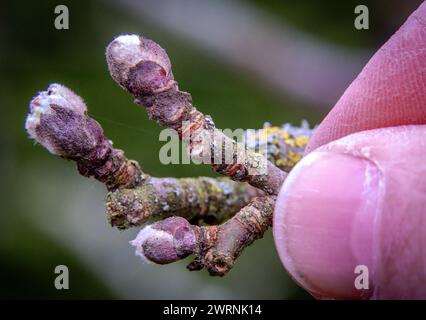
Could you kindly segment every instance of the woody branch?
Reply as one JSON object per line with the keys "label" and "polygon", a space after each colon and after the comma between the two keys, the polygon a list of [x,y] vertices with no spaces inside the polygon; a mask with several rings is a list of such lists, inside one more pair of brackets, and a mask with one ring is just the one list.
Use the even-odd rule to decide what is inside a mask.
{"label": "woody branch", "polygon": [[[204,159],[206,154],[217,160],[216,154],[223,144],[230,147],[234,155],[228,164],[222,156],[219,163],[214,162],[210,165],[215,171],[228,176],[234,180],[246,182],[270,195],[253,199],[251,203],[242,209],[232,218],[222,225],[202,228],[187,225],[181,220],[170,218],[144,229],[133,243],[141,256],[157,263],[168,263],[182,258],[192,253],[196,255],[195,261],[188,266],[190,270],[197,270],[206,267],[210,274],[222,276],[229,271],[242,251],[256,239],[261,238],[266,230],[271,226],[274,200],[287,174],[259,154],[235,142],[216,129],[211,117],[204,115],[193,106],[190,94],[180,91],[172,73],[171,63],[165,51],[155,42],[136,35],[125,35],[117,38],[110,43],[106,51],[107,61],[112,78],[135,97],[135,102],[144,106],[151,118],[175,131],[181,139],[186,136],[190,136],[187,146],[189,155],[198,159]],[[218,137],[220,144],[216,144],[213,137]],[[176,224],[185,224],[178,228]]]}
{"label": "woody branch", "polygon": [[[110,224],[121,229],[141,225],[153,217],[171,217],[148,226],[143,229],[132,243],[136,248],[136,253],[149,261],[161,264],[173,262],[194,253],[196,259],[187,267],[191,270],[198,270],[205,267],[211,275],[223,275],[230,270],[243,249],[261,237],[272,223],[272,213],[276,195],[286,175],[282,169],[289,171],[301,157],[312,130],[304,126],[297,128],[287,125],[282,128],[266,127],[259,133],[272,138],[272,148],[267,150],[268,159],[225,136],[217,129],[209,116],[205,116],[193,107],[190,94],[180,91],[172,73],[170,61],[164,50],[157,44],[147,39],[133,35],[117,37],[107,48],[107,60],[112,77],[123,87],[134,95],[136,103],[144,105],[151,118],[174,130],[179,137],[187,143],[188,151],[192,159],[214,159],[212,166],[214,170],[240,182],[234,182],[227,178],[154,178],[143,172],[137,162],[127,159],[122,151],[113,147],[112,142],[105,137],[99,124],[87,115],[87,109],[81,98],[63,86],[56,84],[49,86],[48,90],[40,93],[31,101],[26,126],[30,136],[54,154],[76,162],[80,173],[85,176],[93,176],[107,186],[107,214]],[[235,156],[227,159],[219,152],[222,146],[227,146]],[[228,219],[224,224],[198,227],[198,223],[220,223]]]}
{"label": "woody branch", "polygon": [[107,217],[112,226],[122,229],[129,227],[142,225],[151,218],[178,215],[194,221],[201,220],[212,223],[222,222],[234,214],[251,200],[253,196],[262,195],[261,191],[242,183],[234,182],[226,178],[213,178],[203,177],[178,179],[172,178],[156,178],[144,173],[137,162],[126,158],[123,151],[113,147],[112,142],[105,136],[99,123],[87,115],[87,108],[82,99],[66,87],[58,84],[51,84],[46,91],[39,92],[30,102],[30,110],[26,122],[26,128],[31,137],[52,153],[66,159],[75,161],[80,174],[87,177],[93,177],[105,184],[108,190],[107,197]]}
{"label": "woody branch", "polygon": [[[193,106],[190,94],[179,90],[177,83],[174,79],[169,58],[166,52],[157,44],[151,40],[135,35],[125,35],[117,38],[110,43],[106,51],[106,56],[111,76],[116,82],[134,96],[136,103],[143,105],[151,118],[159,123],[172,129],[178,134],[181,139],[186,136],[191,138],[187,145],[188,153],[192,158],[204,160],[206,154],[211,155],[215,159],[222,158],[214,153],[221,152],[222,143],[232,150],[234,157],[228,162],[212,163],[212,169],[231,178],[231,179],[246,182],[272,195],[277,194],[285,178],[286,173],[264,158],[264,156],[244,147],[217,130],[210,116],[205,116]],[[214,141],[220,141],[219,147],[215,145]],[[206,145],[206,140],[211,142]]]}

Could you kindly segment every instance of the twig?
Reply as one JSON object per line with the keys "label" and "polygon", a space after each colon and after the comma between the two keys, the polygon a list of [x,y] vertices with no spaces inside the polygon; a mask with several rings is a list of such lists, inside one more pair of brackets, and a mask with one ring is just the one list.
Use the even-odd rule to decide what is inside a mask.
{"label": "twig", "polygon": [[204,177],[177,179],[171,178],[154,178],[143,172],[137,162],[126,158],[122,150],[113,148],[111,141],[105,137],[101,125],[87,115],[87,108],[82,99],[67,88],[58,84],[52,84],[44,91],[35,96],[30,103],[30,112],[27,118],[26,127],[31,137],[41,144],[53,154],[75,161],[79,171],[82,175],[88,177],[93,176],[106,185],[109,191],[107,195],[107,217],[112,226],[122,229],[133,226],[141,225],[153,217],[166,217],[174,215],[183,216],[195,222],[201,220],[207,223],[219,223],[232,216],[255,196],[259,196],[263,192],[245,184],[234,182],[227,178],[212,178]]}
{"label": "twig", "polygon": [[[285,172],[273,164],[263,156],[225,136],[221,131],[217,130],[210,116],[205,116],[193,106],[190,94],[179,90],[177,83],[174,79],[169,58],[164,50],[155,42],[137,35],[126,35],[115,38],[107,47],[106,56],[111,76],[121,86],[135,97],[135,103],[143,105],[146,109],[149,116],[160,124],[174,130],[183,141],[187,143],[188,154],[197,160],[206,160],[215,171],[228,176],[234,180],[246,182],[272,196],[253,199],[251,203],[242,209],[231,219],[222,225],[203,228],[188,225],[181,220],[172,218],[145,228],[132,243],[137,247],[136,252],[150,260],[159,263],[169,263],[193,253],[197,256],[195,261],[189,265],[189,269],[196,270],[206,267],[211,275],[223,275],[231,269],[235,260],[244,248],[263,235],[272,222],[274,200],[286,176]],[[273,159],[280,163],[283,168],[290,170],[300,158],[308,139],[291,140],[288,135],[280,138],[285,141],[281,145],[290,146],[289,142],[295,143],[284,152],[273,153]],[[232,151],[232,157],[227,159],[222,154],[223,145]],[[211,159],[220,161],[211,163]],[[265,127],[264,132],[271,130]],[[281,129],[275,133],[281,133]]]}
{"label": "twig", "polygon": [[[191,157],[200,160],[214,160],[212,166],[214,170],[241,182],[235,182],[227,178],[154,178],[142,172],[138,163],[125,157],[123,151],[113,148],[111,141],[106,138],[100,125],[87,115],[87,109],[81,98],[63,86],[55,83],[32,99],[26,123],[26,128],[30,136],[54,154],[75,161],[81,174],[88,177],[92,176],[105,184],[108,190],[107,199],[107,213],[110,224],[120,229],[142,225],[151,218],[174,216],[145,227],[132,243],[136,248],[136,253],[149,261],[161,264],[173,262],[191,254],[195,254],[195,259],[188,267],[191,271],[206,267],[210,274],[222,276],[230,270],[243,249],[261,237],[271,224],[275,197],[288,171],[300,160],[312,132],[305,123],[300,128],[286,125],[280,128],[267,125],[259,132],[246,131],[245,138],[248,148],[227,137],[216,128],[211,118],[202,114],[193,107],[190,95],[179,90],[172,73],[169,58],[163,49],[153,41],[134,35],[117,37],[107,48],[107,59],[111,75],[119,84],[135,96],[136,103],[145,105],[150,117],[175,131],[186,144]],[[224,146],[232,151],[231,162],[221,153]],[[205,226],[192,225],[188,220],[195,224],[225,222],[219,225]],[[263,146],[267,149],[264,155],[254,152]]]}
{"label": "twig", "polygon": [[184,258],[191,254],[195,254],[195,260],[187,266],[189,270],[199,270],[205,267],[212,276],[223,276],[231,269],[235,261],[244,249],[258,239],[263,237],[264,232],[272,225],[272,213],[275,200],[275,196],[256,197],[235,216],[222,225],[202,227],[191,225],[185,219],[178,217],[171,217],[155,223],[142,229],[136,238],[130,243],[136,247],[136,254],[142,257],[146,261],[161,264],[171,263]]}
{"label": "twig", "polygon": [[124,155],[123,151],[112,147],[112,142],[105,137],[102,129],[98,123],[87,115],[87,108],[82,99],[68,88],[58,84],[51,84],[46,91],[39,92],[30,102],[30,112],[26,121],[26,128],[31,137],[42,145],[53,154],[75,161],[81,175],[88,177],[92,176],[106,185],[109,190],[113,190],[119,187],[132,187],[140,184],[143,179],[143,175],[137,162],[127,159]]}
{"label": "twig", "polygon": [[213,163],[212,168],[216,171],[238,181],[247,182],[253,186],[273,195],[277,194],[286,176],[285,172],[281,170],[263,156],[237,143],[216,129],[211,117],[205,116],[192,105],[190,93],[180,91],[172,73],[170,61],[165,51],[156,43],[148,39],[135,35],[125,35],[117,38],[110,43],[106,51],[107,61],[112,78],[135,97],[135,103],[144,105],[150,117],[160,124],[176,131],[181,139],[190,138],[187,145],[189,155],[198,160],[207,158],[218,159],[223,159],[221,147],[225,145],[233,151],[233,156],[230,162],[220,161],[219,164]]}
{"label": "twig", "polygon": [[235,182],[226,177],[220,178],[212,178],[204,177],[175,179],[171,178],[157,178],[153,177],[148,179],[140,186],[130,189],[119,189],[113,192],[109,192],[106,199],[107,207],[107,216],[111,225],[123,230],[129,227],[142,225],[151,218],[177,216],[183,217],[197,225],[202,223],[213,224],[224,222],[249,203],[252,198],[264,193],[246,184]]}

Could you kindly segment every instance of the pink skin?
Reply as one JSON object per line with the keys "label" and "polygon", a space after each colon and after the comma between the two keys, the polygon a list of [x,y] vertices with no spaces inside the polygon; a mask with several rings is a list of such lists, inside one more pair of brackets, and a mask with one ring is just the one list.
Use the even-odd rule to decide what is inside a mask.
{"label": "pink skin", "polygon": [[[290,173],[280,192],[275,209],[273,230],[275,242],[281,261],[292,277],[303,287],[318,298],[426,299],[426,106],[426,4],[423,3],[392,38],[377,52],[319,127],[308,148],[310,152]],[[356,265],[366,265],[369,271],[369,289],[357,290],[353,282],[357,276],[354,272]]]}

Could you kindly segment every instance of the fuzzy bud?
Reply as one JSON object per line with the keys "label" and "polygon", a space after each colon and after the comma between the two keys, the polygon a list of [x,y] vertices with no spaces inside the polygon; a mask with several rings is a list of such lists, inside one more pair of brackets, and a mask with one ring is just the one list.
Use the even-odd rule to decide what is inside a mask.
{"label": "fuzzy bud", "polygon": [[158,44],[150,40],[137,35],[122,35],[115,38],[108,46],[106,50],[106,57],[110,73],[113,79],[121,86],[136,96],[142,96],[149,95],[167,88],[174,83],[171,68],[171,64],[167,54]]}
{"label": "fuzzy bud", "polygon": [[81,115],[85,113],[87,109],[82,99],[67,88],[59,84],[50,84],[46,91],[39,92],[31,101],[29,107],[29,113],[26,119],[25,127],[32,138],[47,148],[50,152],[55,153],[54,151],[48,143],[44,143],[42,137],[38,137],[36,130],[40,123],[42,115],[43,116],[54,113],[52,106],[56,106],[62,108],[67,109],[71,112]]}
{"label": "fuzzy bud", "polygon": [[102,130],[96,121],[86,116],[87,108],[82,99],[68,88],[58,84],[51,84],[46,91],[39,92],[31,101],[29,107],[29,113],[26,119],[25,127],[30,136],[53,154],[72,159],[78,158],[86,156],[93,151],[94,147],[105,141]]}
{"label": "fuzzy bud", "polygon": [[143,228],[134,240],[130,241],[130,244],[136,247],[135,254],[147,262],[153,262],[159,264],[167,264],[182,259],[195,252],[197,248],[197,237],[196,230],[191,226],[187,220],[181,217],[171,217]]}
{"label": "fuzzy bud", "polygon": [[76,161],[80,174],[87,177],[93,176],[106,185],[110,191],[118,187],[132,187],[139,184],[141,177],[140,167],[133,161],[127,159],[124,155],[123,151],[112,147],[112,142],[106,138],[99,123],[87,115],[87,109],[82,99],[67,88],[58,84],[51,84],[46,91],[39,92],[30,102],[29,113],[26,120],[25,127],[30,136],[53,154]]}

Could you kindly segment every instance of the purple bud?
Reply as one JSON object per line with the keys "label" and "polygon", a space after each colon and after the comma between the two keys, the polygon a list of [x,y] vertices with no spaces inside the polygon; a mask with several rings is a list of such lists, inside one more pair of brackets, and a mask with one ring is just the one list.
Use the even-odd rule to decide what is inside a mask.
{"label": "purple bud", "polygon": [[31,138],[32,138],[42,145],[52,153],[70,159],[83,159],[96,153],[96,158],[102,158],[103,154],[109,151],[109,144],[105,139],[102,130],[97,122],[86,115],[87,108],[82,99],[68,88],[58,84],[51,84],[46,91],[39,92],[31,101],[29,107],[30,111],[26,119],[25,127]]}
{"label": "purple bud", "polygon": [[195,229],[191,226],[187,220],[181,217],[171,217],[143,228],[134,240],[130,241],[130,244],[136,247],[135,254],[139,256],[146,262],[153,262],[159,264],[167,264],[184,258],[197,250],[197,235]]}
{"label": "purple bud", "polygon": [[138,95],[142,95],[151,94],[159,90],[166,88],[173,83],[173,76],[171,70],[171,64],[167,54],[160,46],[151,40],[135,35],[121,35],[114,39],[108,46],[106,50],[106,57],[110,73],[113,79],[121,86],[133,94]]}

